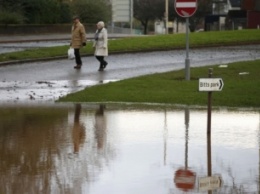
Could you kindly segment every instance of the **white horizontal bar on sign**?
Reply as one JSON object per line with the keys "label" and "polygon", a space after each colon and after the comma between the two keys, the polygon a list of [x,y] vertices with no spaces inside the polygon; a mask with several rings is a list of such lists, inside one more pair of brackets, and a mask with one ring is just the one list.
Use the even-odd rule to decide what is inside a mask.
{"label": "white horizontal bar on sign", "polygon": [[176,4],[176,8],[191,8],[196,7],[196,2],[177,2]]}

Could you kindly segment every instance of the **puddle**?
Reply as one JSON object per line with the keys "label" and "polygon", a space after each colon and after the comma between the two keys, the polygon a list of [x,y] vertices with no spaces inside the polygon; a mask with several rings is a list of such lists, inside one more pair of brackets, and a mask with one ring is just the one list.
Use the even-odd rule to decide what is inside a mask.
{"label": "puddle", "polygon": [[27,105],[3,104],[0,108],[0,193],[41,193],[102,194],[106,193],[121,194],[141,194],[148,193],[152,194],[165,193],[206,193],[205,185],[199,184],[200,179],[211,175],[222,179],[220,186],[217,180],[215,186],[219,187],[213,193],[259,193],[260,180],[259,143],[260,117],[260,111],[219,109],[212,112],[212,128],[211,138],[207,138],[207,110],[199,109],[148,106],[148,108],[138,108],[130,106],[100,105],[93,104],[69,105],[61,104]]}
{"label": "puddle", "polygon": [[100,81],[88,80],[53,80],[51,81],[4,81],[0,82],[1,103],[6,102],[23,102],[21,103],[28,102],[38,101],[40,102],[45,101],[43,102],[54,101],[60,97],[65,96],[70,93],[73,93],[84,89],[84,88],[99,84],[107,83],[113,81],[117,80],[104,80]]}
{"label": "puddle", "polygon": [[32,42],[28,42],[4,43],[0,43],[0,53],[6,53],[18,51],[22,51],[28,49],[32,49],[46,47],[51,47],[58,46],[69,45],[69,41],[34,41]]}

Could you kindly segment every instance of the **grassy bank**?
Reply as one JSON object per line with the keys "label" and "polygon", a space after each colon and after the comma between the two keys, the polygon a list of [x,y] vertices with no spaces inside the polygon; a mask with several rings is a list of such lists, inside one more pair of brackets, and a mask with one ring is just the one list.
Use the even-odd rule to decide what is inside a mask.
{"label": "grassy bank", "polygon": [[[97,85],[86,89],[77,93],[71,94],[66,97],[61,98],[59,102],[120,102],[151,103],[164,103],[175,104],[198,105],[207,106],[207,92],[198,92],[198,79],[208,77],[208,67],[198,67],[196,68],[191,68],[191,81],[184,81],[184,70],[174,71],[166,73],[162,73],[138,77],[116,82],[109,83],[104,85]],[[220,68],[219,65],[214,66],[210,66],[213,70],[213,77],[223,78],[224,83],[224,87],[222,91],[218,92],[213,92],[213,106],[244,107],[260,107],[260,60],[255,61],[230,63],[227,68]]]}
{"label": "grassy bank", "polygon": [[[109,40],[109,53],[126,52],[134,52],[145,51],[158,50],[181,49],[185,49],[186,34],[171,34],[169,35],[163,35],[147,36],[137,37],[125,38],[114,40]],[[190,33],[190,47],[198,47],[226,45],[249,44],[260,43],[260,30],[239,30],[235,31],[222,31],[210,32]],[[0,62],[34,59],[53,57],[67,56],[68,46],[58,46],[56,47],[52,47],[36,49],[22,51],[9,53],[0,54]],[[90,43],[81,50],[83,55],[93,55],[92,43]]]}

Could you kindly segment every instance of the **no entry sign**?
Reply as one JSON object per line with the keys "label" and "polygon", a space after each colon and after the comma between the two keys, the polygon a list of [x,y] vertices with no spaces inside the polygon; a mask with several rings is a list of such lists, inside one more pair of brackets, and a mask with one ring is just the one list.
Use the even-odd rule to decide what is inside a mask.
{"label": "no entry sign", "polygon": [[197,0],[175,0],[175,9],[178,15],[182,17],[190,17],[196,12],[197,8]]}
{"label": "no entry sign", "polygon": [[188,191],[189,190],[194,189],[196,177],[196,175],[193,171],[186,169],[180,169],[176,171],[175,174],[174,180],[176,187],[184,191]]}

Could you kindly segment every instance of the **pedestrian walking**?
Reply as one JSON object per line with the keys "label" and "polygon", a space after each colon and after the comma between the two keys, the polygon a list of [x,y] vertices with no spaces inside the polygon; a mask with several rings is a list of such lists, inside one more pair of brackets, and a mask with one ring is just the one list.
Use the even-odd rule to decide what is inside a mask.
{"label": "pedestrian walking", "polygon": [[97,24],[97,29],[95,34],[95,38],[93,46],[95,48],[95,52],[94,54],[96,58],[100,63],[100,65],[98,71],[103,71],[106,67],[108,63],[103,59],[107,56],[108,56],[108,50],[107,41],[108,43],[107,36],[107,31],[105,27],[105,25],[103,21],[99,21]]}
{"label": "pedestrian walking", "polygon": [[71,38],[71,42],[70,46],[74,49],[74,53],[75,57],[76,66],[73,67],[76,69],[80,69],[82,65],[82,62],[80,53],[80,49],[82,46],[86,46],[86,34],[84,26],[80,21],[80,20],[79,16],[74,16],[73,19],[72,34]]}

